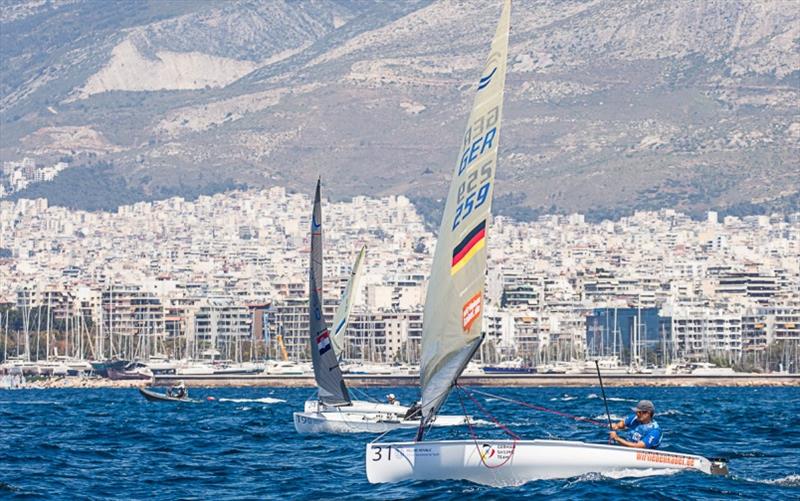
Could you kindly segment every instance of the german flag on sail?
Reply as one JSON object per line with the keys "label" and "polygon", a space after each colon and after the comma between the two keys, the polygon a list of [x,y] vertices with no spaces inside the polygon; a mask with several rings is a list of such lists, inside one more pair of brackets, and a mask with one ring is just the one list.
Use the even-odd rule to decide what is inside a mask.
{"label": "german flag on sail", "polygon": [[477,252],[485,246],[485,234],[486,220],[484,220],[471,230],[453,250],[451,266],[451,275],[453,275],[466,265]]}

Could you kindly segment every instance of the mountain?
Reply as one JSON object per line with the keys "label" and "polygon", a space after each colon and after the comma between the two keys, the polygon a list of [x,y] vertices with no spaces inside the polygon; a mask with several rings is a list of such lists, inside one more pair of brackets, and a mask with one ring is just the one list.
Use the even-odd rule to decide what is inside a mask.
{"label": "mountain", "polygon": [[[104,179],[108,205],[180,194],[198,194],[238,186],[285,185],[304,192],[321,173],[333,198],[404,193],[426,208],[439,205],[457,155],[466,117],[500,6],[492,0],[375,2],[322,0],[249,2],[65,1],[0,3],[0,137],[0,160],[14,160],[27,156],[43,162],[64,157],[71,165],[51,182],[38,184],[14,196],[46,196],[55,202],[81,207],[86,176]],[[668,207],[695,213],[714,208],[723,212],[800,211],[800,12],[794,0],[729,0],[696,2],[539,0],[513,4],[510,58],[496,202],[500,212],[527,219],[543,212],[583,212],[598,217],[615,216],[635,210]]]}

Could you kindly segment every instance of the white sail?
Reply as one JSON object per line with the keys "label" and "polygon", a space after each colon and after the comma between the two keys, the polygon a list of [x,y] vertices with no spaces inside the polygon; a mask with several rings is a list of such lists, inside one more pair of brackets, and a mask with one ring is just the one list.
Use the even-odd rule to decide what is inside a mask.
{"label": "white sail", "polygon": [[422,344],[421,374],[423,423],[418,439],[422,438],[423,427],[434,417],[453,385],[482,340],[481,325],[486,264],[486,236],[489,223],[496,168],[506,68],[510,10],[510,0],[506,0],[488,58],[480,79],[456,166],[454,170],[439,232],[425,305]]}
{"label": "white sail", "polygon": [[353,301],[353,295],[358,289],[362,273],[362,265],[366,250],[366,246],[362,246],[360,251],[353,266],[350,277],[333,320],[333,330],[331,338],[332,339],[335,353],[341,358],[344,353],[344,338],[348,323]]}

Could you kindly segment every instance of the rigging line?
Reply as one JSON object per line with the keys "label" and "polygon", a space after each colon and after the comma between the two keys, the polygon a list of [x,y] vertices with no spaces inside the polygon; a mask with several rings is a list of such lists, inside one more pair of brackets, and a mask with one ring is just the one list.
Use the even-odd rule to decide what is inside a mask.
{"label": "rigging line", "polygon": [[[492,467],[486,463],[485,456],[477,442],[477,436],[474,431],[465,407],[463,399],[460,393],[457,393],[466,421],[470,434],[481,462],[484,466],[490,469],[495,469],[503,466],[510,461],[514,454],[516,447],[517,437],[513,437],[512,449],[508,457],[501,463]],[[462,388],[459,385],[458,388]]]}
{"label": "rigging line", "polygon": [[[420,395],[419,406],[420,404],[419,410],[415,414],[419,414],[420,424],[418,431],[417,438],[415,439],[416,443],[420,441],[419,436],[419,428],[423,428],[424,424],[424,433],[428,432],[432,429],[435,418],[438,413],[426,423],[425,420],[425,416],[423,410],[425,406],[423,403],[423,395]],[[449,386],[429,400],[434,401],[445,395],[445,401],[454,387],[458,387],[458,382],[453,382],[451,386]],[[414,417],[414,415],[409,417]]]}
{"label": "rigging line", "polygon": [[370,442],[371,443],[375,443],[392,431],[394,431],[392,428],[388,429]]}
{"label": "rigging line", "polygon": [[464,387],[461,387],[466,391],[476,393],[481,395],[516,404],[533,409],[554,414],[576,420],[577,421],[584,422],[605,428],[608,426],[604,423],[592,419],[574,415],[567,413],[517,400],[508,398],[474,389],[474,388],[468,390]]}
{"label": "rigging line", "polygon": [[348,388],[358,395],[360,395],[371,401],[375,403],[383,403],[382,401],[370,395],[365,391],[358,389],[360,388],[354,387],[353,387]]}
{"label": "rigging line", "polygon": [[515,440],[520,439],[520,437],[508,428],[508,427],[501,423],[476,400],[469,392],[459,385],[457,385],[457,388],[464,392],[475,404],[485,415],[491,419],[494,423]]}

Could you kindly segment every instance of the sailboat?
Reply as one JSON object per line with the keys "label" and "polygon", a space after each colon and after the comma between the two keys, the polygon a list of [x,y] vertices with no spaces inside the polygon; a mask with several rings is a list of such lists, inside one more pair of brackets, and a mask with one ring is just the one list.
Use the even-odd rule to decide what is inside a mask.
{"label": "sailboat", "polygon": [[571,477],[589,473],[690,469],[709,473],[721,471],[720,465],[700,456],[562,440],[503,440],[474,438],[467,440],[425,441],[425,434],[464,369],[482,342],[481,324],[484,286],[487,263],[485,246],[495,174],[505,78],[510,14],[510,0],[505,0],[497,30],[481,77],[447,198],[438,237],[424,311],[421,367],[422,417],[415,441],[382,443],[379,439],[366,445],[366,471],[369,482],[378,483],[408,480],[465,480],[488,485],[516,485],[533,480]]}
{"label": "sailboat", "polygon": [[[309,286],[309,323],[312,359],[315,380],[318,390],[316,399],[310,399],[305,402],[304,411],[292,413],[296,431],[303,434],[316,433],[333,433],[384,432],[399,428],[417,428],[420,423],[420,415],[408,407],[392,404],[351,399],[340,368],[337,353],[342,353],[343,337],[352,303],[351,293],[356,290],[364,249],[359,255],[340,307],[334,320],[336,331],[332,335],[322,314],[322,230],[320,184],[319,180],[316,187],[312,217]],[[465,424],[467,419],[462,416],[439,416],[436,420],[436,426],[448,426]]]}

